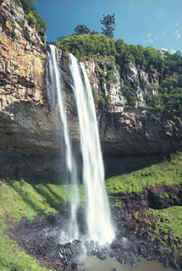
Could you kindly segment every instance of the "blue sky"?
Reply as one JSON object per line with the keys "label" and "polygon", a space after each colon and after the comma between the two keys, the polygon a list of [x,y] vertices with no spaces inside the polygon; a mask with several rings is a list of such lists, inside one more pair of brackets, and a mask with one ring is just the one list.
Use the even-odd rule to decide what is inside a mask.
{"label": "blue sky", "polygon": [[120,38],[124,39],[128,44],[139,44],[145,46],[153,46],[158,49],[162,48],[166,48],[170,50],[182,50],[182,0],[88,0],[37,0],[37,7],[39,14],[49,23],[47,35],[49,41],[57,40],[58,37],[68,35],[74,33],[74,27],[79,24],[86,24],[89,28],[100,32],[101,30],[100,20],[103,14],[110,14],[115,13],[116,18],[115,39]]}

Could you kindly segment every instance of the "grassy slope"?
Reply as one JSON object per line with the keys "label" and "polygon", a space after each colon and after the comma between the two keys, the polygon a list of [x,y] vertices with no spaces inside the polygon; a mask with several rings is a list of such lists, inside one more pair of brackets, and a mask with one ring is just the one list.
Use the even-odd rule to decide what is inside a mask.
{"label": "grassy slope", "polygon": [[182,237],[182,206],[173,206],[168,208],[160,210],[156,210],[150,209],[146,213],[151,213],[157,217],[159,218],[157,222],[158,227],[156,227],[154,232],[148,232],[152,239],[156,239],[159,240],[162,246],[161,248],[161,252],[164,253],[169,250],[169,245],[173,252],[173,258],[174,262],[181,258],[182,256],[182,241],[181,243]]}
{"label": "grassy slope", "polygon": [[45,214],[57,212],[57,207],[59,204],[59,208],[63,209],[69,198],[68,196],[71,192],[71,188],[67,186],[62,186],[49,183],[43,183],[35,185],[22,180],[23,181],[0,181],[0,271],[44,271],[49,269],[47,269],[39,266],[38,262],[32,257],[25,254],[23,250],[19,248],[15,242],[9,239],[9,237],[4,233],[5,226],[5,222],[7,218],[13,219],[14,222],[18,222],[21,218],[25,216],[31,219],[39,213]]}
{"label": "grassy slope", "polygon": [[[133,172],[128,174],[111,178],[106,181],[106,185],[108,192],[112,199],[112,195],[118,195],[121,193],[126,193],[139,192],[147,186],[151,185],[156,186],[154,185],[159,184],[162,182],[169,186],[176,184],[182,185],[182,153],[180,153],[171,156],[171,161],[165,161],[155,165],[139,170]],[[160,221],[158,229],[158,233],[160,236],[160,229],[164,232],[169,233],[176,237],[182,238],[182,206],[172,206],[172,207],[160,210],[156,210],[150,209],[154,214],[160,217]]]}
{"label": "grassy slope", "polygon": [[173,155],[171,157],[171,161],[165,161],[155,165],[150,166],[140,170],[135,171],[131,173],[122,175],[122,176],[113,177],[107,180],[106,182],[106,186],[109,194],[129,193],[142,191],[143,188],[150,185],[155,185],[159,184],[163,182],[167,185],[171,185],[178,184],[182,185],[182,153],[177,153],[179,154]]}
{"label": "grassy slope", "polygon": [[154,212],[155,214],[160,216],[160,226],[162,230],[163,228],[163,232],[169,233],[175,236],[176,237],[182,238],[182,206],[172,206],[172,207],[161,210],[155,210]]}

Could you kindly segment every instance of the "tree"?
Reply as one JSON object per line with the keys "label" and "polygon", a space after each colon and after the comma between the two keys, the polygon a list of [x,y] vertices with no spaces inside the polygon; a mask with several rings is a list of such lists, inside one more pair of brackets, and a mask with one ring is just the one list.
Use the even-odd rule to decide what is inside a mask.
{"label": "tree", "polygon": [[77,25],[74,29],[74,31],[76,35],[89,34],[91,32],[89,28],[85,25]]}
{"label": "tree", "polygon": [[110,14],[106,15],[103,15],[103,17],[100,21],[101,24],[103,25],[102,30],[102,34],[103,34],[111,38],[115,37],[114,36],[114,32],[113,34],[115,27],[115,14],[110,15]]}

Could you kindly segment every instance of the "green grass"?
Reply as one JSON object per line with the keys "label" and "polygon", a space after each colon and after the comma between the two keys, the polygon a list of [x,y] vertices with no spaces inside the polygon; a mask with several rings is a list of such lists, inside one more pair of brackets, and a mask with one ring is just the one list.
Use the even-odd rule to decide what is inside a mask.
{"label": "green grass", "polygon": [[155,215],[160,217],[160,221],[159,225],[160,229],[164,232],[169,233],[176,237],[182,238],[182,206],[173,206],[168,208],[160,210],[152,210]]}
{"label": "green grass", "polygon": [[[35,258],[28,255],[20,248],[17,245],[14,241],[9,239],[8,235],[5,233],[6,223],[7,218],[11,220],[16,224],[22,217],[26,217],[31,220],[38,214],[45,215],[51,213],[56,213],[61,210],[64,211],[66,205],[73,190],[73,187],[65,185],[58,185],[50,183],[44,182],[37,184],[32,184],[24,180],[18,181],[12,181],[10,180],[6,181],[2,180],[0,183],[0,271],[42,271],[51,270],[40,266]],[[82,200],[84,199],[84,194],[83,187],[81,187],[80,192]]]}
{"label": "green grass", "polygon": [[154,232],[152,233],[148,233],[150,234],[152,239],[158,239],[162,245],[161,250],[162,248],[163,252],[168,251],[170,247],[172,249],[174,258],[177,256],[178,259],[179,255],[181,255],[182,257],[182,241],[181,243],[182,237],[182,206],[173,206],[168,208],[160,210],[149,209],[146,213],[152,213],[158,218],[157,222],[157,226]]}
{"label": "green grass", "polygon": [[163,183],[170,186],[171,185],[178,184],[182,185],[182,152],[175,155],[171,155],[171,161],[165,161],[155,165],[139,170],[134,171],[130,173],[115,177],[110,178],[106,180],[106,186],[108,193],[113,195],[116,194],[124,193],[141,192],[144,187],[150,186],[154,186],[158,184]]}

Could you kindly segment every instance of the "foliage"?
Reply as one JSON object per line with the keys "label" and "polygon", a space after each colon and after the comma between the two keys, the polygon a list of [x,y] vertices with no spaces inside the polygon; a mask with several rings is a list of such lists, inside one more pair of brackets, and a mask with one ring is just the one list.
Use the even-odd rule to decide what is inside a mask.
{"label": "foliage", "polygon": [[74,29],[75,34],[78,35],[87,34],[91,33],[91,30],[85,25],[77,25]]}
{"label": "foliage", "polygon": [[160,92],[163,106],[165,111],[169,112],[173,112],[177,113],[182,111],[182,77],[181,75],[178,75],[174,76],[167,78],[161,82],[160,88]]}
{"label": "foliage", "polygon": [[116,63],[120,66],[121,72],[123,72],[126,64],[130,62],[134,63],[137,66],[147,71],[152,71],[155,69],[160,72],[165,71],[165,65],[168,65],[168,60],[162,56],[160,52],[152,47],[148,47],[144,48],[139,45],[127,45],[121,38],[115,41],[106,36],[97,34],[92,35],[87,34],[83,35],[73,35],[65,37],[59,39],[57,43],[58,46],[65,49],[74,54],[76,53],[77,57],[82,58],[86,56],[92,57],[95,55],[109,55],[114,57]]}
{"label": "foliage", "polygon": [[131,106],[135,106],[136,105],[137,97],[135,90],[133,88],[126,85],[123,86],[122,85],[120,90],[122,94],[126,99],[127,101],[127,105]]}
{"label": "foliage", "polygon": [[145,99],[146,99],[147,104],[153,107],[161,110],[167,112],[171,112],[176,114],[180,114],[182,111],[182,76],[180,75],[175,75],[171,77],[167,77],[166,79],[162,80],[160,85],[159,88],[159,94],[154,96],[146,95]]}
{"label": "foliage", "polygon": [[[160,229],[164,230],[162,231],[168,233],[169,233],[175,236],[176,237],[182,238],[182,206],[174,206],[161,210],[153,210],[153,211],[156,216],[160,216]],[[168,238],[168,235],[167,236]]]}
{"label": "foliage", "polygon": [[43,18],[39,16],[36,10],[35,4],[36,0],[19,0],[22,4],[24,11],[28,20],[28,23],[31,25],[35,25],[36,28],[38,32],[41,36],[43,41],[45,41],[46,35],[47,26],[47,22],[45,22]]}
{"label": "foliage", "polygon": [[161,96],[159,95],[153,95],[145,94],[145,98],[147,105],[149,105],[151,108],[161,110],[162,112],[163,108],[161,98]]}
{"label": "foliage", "polygon": [[68,36],[59,40],[58,41],[57,43],[58,47],[63,48],[68,51],[74,54],[77,58],[81,59],[89,57],[93,57],[95,55],[99,55],[103,56],[108,55],[113,55],[115,54],[115,50],[114,41],[107,37],[103,35],[93,34],[92,35],[88,34],[83,34],[85,35],[76,35]]}
{"label": "foliage", "polygon": [[115,24],[115,14],[110,15],[110,14],[106,15],[103,15],[103,17],[100,21],[101,24],[103,25],[102,30],[102,34],[103,34],[111,38],[115,37],[114,36],[114,32],[113,34],[114,30]]}

